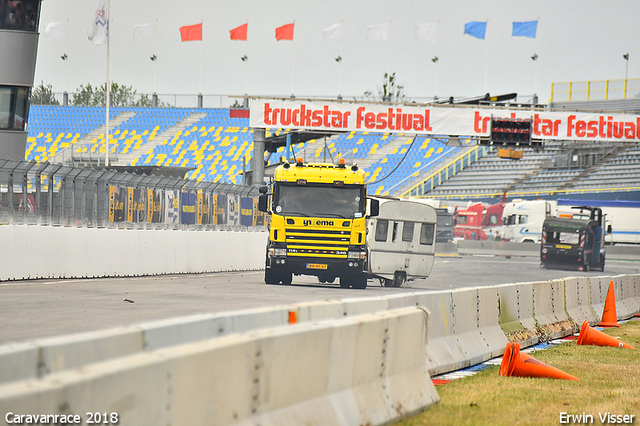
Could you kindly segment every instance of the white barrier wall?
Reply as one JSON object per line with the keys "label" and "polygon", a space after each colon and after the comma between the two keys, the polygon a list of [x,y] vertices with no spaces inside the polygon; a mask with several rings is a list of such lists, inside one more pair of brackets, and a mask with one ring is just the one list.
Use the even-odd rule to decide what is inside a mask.
{"label": "white barrier wall", "polygon": [[267,233],[262,231],[193,231],[171,230],[126,230],[19,225],[0,226],[0,280],[47,278],[68,278],[118,276],[132,276],[166,274],[250,270],[258,270],[264,268],[264,261]]}
{"label": "white barrier wall", "polygon": [[47,376],[42,379],[9,383],[0,386],[0,412],[30,414],[85,413],[90,410],[118,414],[120,425],[192,425],[262,424],[285,425],[293,424],[326,425],[385,424],[423,410],[439,400],[424,363],[424,352],[427,322],[427,312],[416,308],[406,308],[374,314],[260,330],[240,335],[233,335],[131,355]]}

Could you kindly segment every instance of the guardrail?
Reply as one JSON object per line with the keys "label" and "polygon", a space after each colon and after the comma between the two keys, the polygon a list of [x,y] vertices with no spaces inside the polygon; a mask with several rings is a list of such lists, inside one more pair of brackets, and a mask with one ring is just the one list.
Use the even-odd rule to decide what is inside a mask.
{"label": "guardrail", "polygon": [[0,412],[22,414],[54,414],[115,413],[121,425],[158,424],[186,425],[267,423],[272,424],[386,424],[428,407],[439,400],[428,375],[466,367],[501,354],[507,341],[518,341],[524,346],[575,333],[584,319],[594,323],[601,318],[610,280],[614,286],[618,320],[636,315],[640,306],[640,274],[575,278],[433,292],[420,292],[380,297],[324,301],[217,314],[205,314],[83,334],[39,340],[0,347]]}

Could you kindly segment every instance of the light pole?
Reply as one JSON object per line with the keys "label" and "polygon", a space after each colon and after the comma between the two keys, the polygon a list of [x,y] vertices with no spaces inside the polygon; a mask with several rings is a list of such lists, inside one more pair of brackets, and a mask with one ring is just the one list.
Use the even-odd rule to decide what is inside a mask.
{"label": "light pole", "polygon": [[531,59],[535,62],[534,83],[534,89],[533,104],[537,104],[538,103],[537,90],[537,81],[538,67],[538,63],[537,61],[538,57],[537,53],[534,53],[531,57]]}
{"label": "light pole", "polygon": [[[245,95],[248,95],[248,57],[245,53],[241,59],[245,64]],[[243,108],[248,109],[249,107],[249,101],[247,96],[243,100]]]}
{"label": "light pole", "polygon": [[61,58],[65,63],[65,89],[63,95],[63,106],[67,106],[68,104],[67,80],[68,70],[68,62],[67,64],[68,55],[64,52]]}
{"label": "light pole", "polygon": [[435,80],[434,100],[438,100],[438,94],[437,96],[438,88],[438,71],[437,64],[439,60],[438,56],[434,56],[431,60],[436,65]]}
{"label": "light pole", "polygon": [[342,62],[342,58],[340,55],[335,58],[335,61],[339,63],[339,80],[338,99],[340,100],[342,99],[341,92],[341,80]]}
{"label": "light pole", "polygon": [[154,53],[150,58],[150,59],[154,64],[154,91],[152,97],[152,106],[153,108],[157,108],[157,103],[158,99],[157,94],[157,86],[156,88],[157,82],[157,57]]}
{"label": "light pole", "polygon": [[628,71],[629,53],[625,53],[627,54],[623,54],[623,57],[626,62],[625,67],[625,72],[624,91],[624,97],[626,100],[627,90]]}

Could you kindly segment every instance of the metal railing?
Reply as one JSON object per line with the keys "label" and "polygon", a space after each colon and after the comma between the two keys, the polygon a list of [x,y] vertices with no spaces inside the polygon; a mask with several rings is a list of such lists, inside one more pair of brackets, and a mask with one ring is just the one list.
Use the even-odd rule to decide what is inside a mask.
{"label": "metal railing", "polygon": [[557,82],[551,84],[551,102],[576,101],[602,100],[625,99],[629,97],[640,97],[640,79],[619,79],[617,80],[601,80],[587,81],[565,82]]}
{"label": "metal railing", "polygon": [[601,188],[569,189],[558,189],[542,190],[506,192],[467,193],[462,192],[458,193],[440,194],[428,194],[429,198],[452,200],[484,200],[500,198],[504,197],[509,198],[519,198],[528,199],[549,198],[554,199],[559,196],[572,195],[588,195],[631,192],[636,193],[640,193],[640,187],[603,187]]}
{"label": "metal railing", "polygon": [[[167,107],[190,108],[214,108],[247,107],[246,99],[254,98],[302,100],[358,102],[373,103],[387,103],[378,97],[360,95],[356,96],[300,95],[284,97],[280,95],[235,95],[213,94],[176,94],[164,93],[152,94],[136,93],[123,96],[113,95],[111,107],[156,107],[163,108]],[[46,96],[32,97],[31,105],[85,106],[105,107],[106,101],[103,93],[49,92]],[[429,97],[407,97],[391,102],[410,105],[414,103],[421,104],[430,103],[448,105],[471,99],[475,99],[478,97],[452,96],[447,98]],[[514,105],[535,103],[536,95],[521,95],[508,102]],[[495,102],[483,101],[479,104],[486,106],[493,106]]]}
{"label": "metal railing", "polygon": [[265,215],[257,210],[258,190],[254,187],[211,182],[203,182],[171,177],[118,172],[107,169],[71,167],[60,164],[29,162],[1,159],[0,164],[0,224],[20,224],[82,227],[148,229],[233,229],[245,227],[260,227],[265,225]]}
{"label": "metal railing", "polygon": [[458,157],[432,174],[426,179],[401,194],[402,197],[418,197],[426,195],[430,191],[471,164],[491,151],[492,147],[482,145],[478,145],[466,153]]}

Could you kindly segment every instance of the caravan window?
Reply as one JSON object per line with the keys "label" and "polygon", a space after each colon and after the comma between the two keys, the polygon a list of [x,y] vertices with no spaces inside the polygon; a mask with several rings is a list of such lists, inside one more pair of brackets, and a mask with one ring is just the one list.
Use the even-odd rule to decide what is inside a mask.
{"label": "caravan window", "polygon": [[386,220],[378,219],[377,222],[375,232],[375,241],[382,242],[386,242],[387,238],[388,230],[388,224],[389,226],[388,220]]}
{"label": "caravan window", "polygon": [[412,222],[404,222],[402,237],[402,240],[406,242],[411,242],[413,239],[414,227],[414,223]]}
{"label": "caravan window", "polygon": [[434,225],[432,224],[423,223],[421,226],[420,239],[420,244],[423,245],[433,245],[434,239]]}
{"label": "caravan window", "polygon": [[394,220],[393,225],[392,234],[392,238],[391,242],[395,242],[397,237],[397,234],[398,222],[395,222]]}

